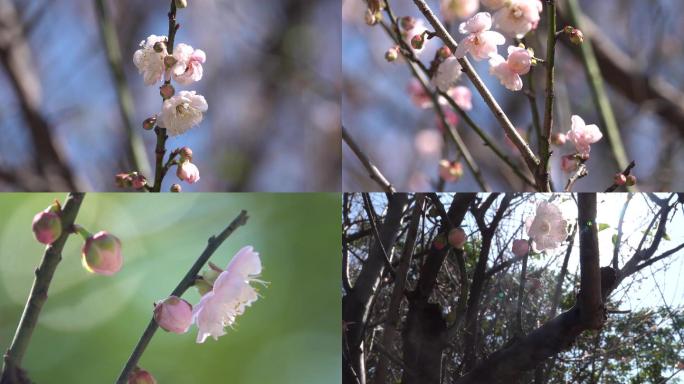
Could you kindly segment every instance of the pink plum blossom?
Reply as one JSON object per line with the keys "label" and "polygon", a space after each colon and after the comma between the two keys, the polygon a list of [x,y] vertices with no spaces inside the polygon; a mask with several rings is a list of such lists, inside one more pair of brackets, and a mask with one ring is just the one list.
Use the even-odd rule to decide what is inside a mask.
{"label": "pink plum blossom", "polygon": [[443,61],[437,68],[436,72],[432,80],[433,84],[442,91],[446,92],[456,81],[460,77],[461,73],[461,65],[455,57],[451,56]]}
{"label": "pink plum blossom", "polygon": [[141,49],[136,50],[133,57],[133,62],[143,76],[144,83],[147,85],[152,85],[160,81],[165,71],[164,58],[167,54],[165,45],[161,51],[155,50],[155,44],[157,48],[162,47],[167,40],[167,36],[162,36],[150,35],[147,39],[142,41],[140,44]]}
{"label": "pink plum blossom", "polygon": [[103,275],[112,275],[119,271],[122,265],[121,243],[119,239],[105,231],[101,231],[88,237],[82,249],[82,264],[88,271]]}
{"label": "pink plum blossom", "polygon": [[179,83],[184,85],[188,85],[195,81],[201,80],[203,73],[202,65],[206,60],[206,55],[204,51],[198,49],[196,50],[192,47],[184,43],[180,43],[174,48],[173,55],[176,60],[176,62],[172,69],[173,79]]}
{"label": "pink plum blossom", "polygon": [[529,251],[529,242],[526,240],[521,239],[517,239],[513,241],[512,247],[512,251],[514,255],[518,257],[522,257],[528,253]]}
{"label": "pink plum blossom", "polygon": [[508,46],[508,57],[505,61],[503,57],[497,54],[491,57],[489,61],[490,67],[490,73],[499,79],[502,85],[512,91],[518,91],[522,89],[523,83],[520,75],[528,73],[531,65],[531,57],[530,52],[523,48],[512,46]]}
{"label": "pink plum blossom", "polygon": [[154,313],[154,319],[161,328],[169,332],[180,334],[186,333],[192,323],[192,305],[186,301],[176,296],[171,296],[155,304]]}
{"label": "pink plum blossom", "polygon": [[479,60],[486,59],[495,54],[497,50],[497,46],[505,43],[505,37],[499,33],[494,31],[490,31],[492,24],[492,20],[491,15],[487,12],[481,12],[476,14],[468,20],[460,24],[459,31],[464,34],[468,34],[459,44],[454,55],[458,58],[463,58],[469,51],[475,60]]}
{"label": "pink plum blossom", "polygon": [[258,252],[253,252],[253,247],[247,246],[239,250],[227,267],[218,277],[214,283],[211,291],[202,296],[199,303],[193,308],[193,321],[198,327],[197,343],[203,343],[209,335],[216,340],[221,336],[226,334],[225,328],[234,324],[237,316],[241,315],[258,297],[256,289],[249,284],[253,281],[261,282],[255,278],[261,273],[262,267]]}
{"label": "pink plum blossom", "polygon": [[590,151],[590,145],[597,142],[602,138],[602,134],[598,127],[594,124],[586,125],[583,119],[575,114],[571,118],[571,128],[566,135],[567,139],[573,142],[579,154],[588,155]]}
{"label": "pink plum blossom", "polygon": [[555,205],[545,201],[541,201],[537,207],[536,214],[533,218],[529,218],[526,222],[527,233],[534,242],[535,248],[540,251],[544,250],[557,248],[567,237],[567,221],[563,219],[560,209]]}
{"label": "pink plum blossom", "polygon": [[34,236],[38,242],[48,245],[57,240],[62,233],[62,226],[61,219],[58,214],[49,210],[38,212],[34,217],[32,224],[32,229]]}
{"label": "pink plum blossom", "polygon": [[508,0],[504,2],[504,6],[498,9],[494,15],[494,21],[496,26],[505,33],[514,37],[521,38],[531,30],[536,28],[539,22],[542,9],[542,4],[540,0]]}
{"label": "pink plum blossom", "polygon": [[199,168],[188,160],[184,160],[177,166],[177,170],[176,174],[179,179],[188,183],[193,184],[200,180]]}
{"label": "pink plum blossom", "polygon": [[472,94],[469,88],[464,86],[457,86],[449,89],[447,93],[461,109],[466,110],[472,110]]}
{"label": "pink plum blossom", "polygon": [[451,246],[457,249],[462,249],[466,241],[466,233],[462,228],[458,227],[451,230],[448,235],[448,241]]}
{"label": "pink plum blossom", "polygon": [[432,100],[430,96],[422,85],[418,79],[412,78],[408,85],[407,90],[411,99],[414,104],[420,108],[424,109],[432,107]]}
{"label": "pink plum blossom", "polygon": [[201,122],[203,118],[203,113],[207,111],[208,107],[207,103],[204,97],[195,93],[195,91],[180,91],[179,93],[163,102],[161,114],[160,118],[163,126],[171,137],[184,133]]}
{"label": "pink plum blossom", "polygon": [[472,16],[478,10],[480,1],[478,0],[440,0],[440,6],[441,12],[444,18],[447,22],[451,22],[457,19],[464,19]]}
{"label": "pink plum blossom", "polygon": [[435,117],[437,126],[439,128],[440,132],[444,133],[447,131],[447,127],[444,126],[444,123],[445,120],[449,127],[455,127],[459,121],[459,117],[454,110],[450,108],[445,108],[447,109],[443,109],[444,117],[444,121],[440,117],[438,116]]}

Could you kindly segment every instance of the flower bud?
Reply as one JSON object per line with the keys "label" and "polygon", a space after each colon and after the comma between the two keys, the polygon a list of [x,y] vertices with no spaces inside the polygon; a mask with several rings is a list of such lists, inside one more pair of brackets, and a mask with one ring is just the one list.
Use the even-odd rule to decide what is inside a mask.
{"label": "flower bud", "polygon": [[448,241],[450,245],[457,249],[462,249],[466,241],[466,234],[463,229],[459,227],[460,228],[455,228],[450,231],[448,235]]}
{"label": "flower bud", "polygon": [[82,249],[82,264],[88,271],[104,275],[111,275],[119,271],[122,265],[121,244],[119,239],[105,231],[101,231],[88,237]]}
{"label": "flower bud", "polygon": [[187,160],[191,161],[192,159],[193,153],[190,147],[185,146],[181,148],[179,152],[181,157],[181,161]]}
{"label": "flower bud", "polygon": [[173,56],[172,55],[168,55],[164,57],[163,61],[166,68],[171,68],[177,63],[177,59]]}
{"label": "flower bud", "polygon": [[166,43],[163,41],[157,41],[153,46],[154,51],[158,53],[166,52]]}
{"label": "flower bud", "polygon": [[561,157],[561,168],[564,172],[569,173],[574,171],[577,170],[577,169],[579,165],[575,155],[566,155]]}
{"label": "flower bud", "polygon": [[626,183],[627,179],[625,175],[621,173],[616,173],[614,177],[614,184],[620,186],[624,185]]}
{"label": "flower bud", "polygon": [[412,17],[408,16],[407,16],[400,18],[400,26],[405,32],[414,28],[416,24],[416,19]]}
{"label": "flower bud", "polygon": [[371,9],[367,9],[364,18],[367,25],[371,26],[376,24],[378,20],[377,21],[376,13],[374,13]]}
{"label": "flower bud", "polygon": [[145,119],[142,125],[143,129],[148,130],[152,130],[156,124],[156,120],[157,120],[156,116],[155,116]]}
{"label": "flower bud", "polygon": [[131,183],[132,187],[136,189],[140,189],[144,188],[147,183],[146,177],[136,172],[134,172],[130,174]]}
{"label": "flower bud", "polygon": [[386,61],[391,62],[395,61],[398,59],[399,55],[398,49],[395,47],[391,47],[393,48],[390,48],[386,51],[385,56]]}
{"label": "flower bud", "polygon": [[200,179],[200,175],[197,166],[192,163],[188,160],[186,160],[181,162],[181,163],[177,165],[177,170],[176,174],[179,179],[186,182],[190,184],[196,183]]}
{"label": "flower bud", "polygon": [[175,0],[175,4],[176,8],[183,9],[181,8],[186,8],[188,4],[187,1],[188,0]]}
{"label": "flower bud", "polygon": [[130,174],[124,173],[120,173],[115,175],[115,182],[117,186],[117,187],[121,188],[130,187],[131,185],[131,181]]}
{"label": "flower bud", "polygon": [[636,176],[632,175],[630,175],[626,177],[626,183],[624,183],[628,186],[633,186],[636,184],[637,180]]}
{"label": "flower bud", "polygon": [[425,40],[422,34],[417,34],[419,35],[414,35],[411,39],[411,45],[414,49],[418,50],[422,49],[425,42]]}
{"label": "flower bud", "polygon": [[32,226],[33,234],[37,241],[43,244],[52,244],[62,233],[62,226],[61,219],[57,213],[53,212],[49,210],[38,212],[33,219]]}
{"label": "flower bud", "polygon": [[528,241],[521,239],[517,239],[513,241],[512,247],[512,251],[514,255],[518,257],[522,257],[528,253],[529,251],[529,245]]}
{"label": "flower bud", "polygon": [[567,139],[566,135],[562,133],[553,133],[551,137],[551,141],[553,145],[560,146],[564,145],[566,143]]}
{"label": "flower bud", "polygon": [[164,100],[166,100],[170,98],[175,94],[175,90],[173,86],[170,84],[165,84],[160,87],[160,94]]}
{"label": "flower bud", "polygon": [[566,26],[563,30],[563,31],[568,37],[571,42],[572,43],[576,45],[582,44],[584,36],[583,35],[582,31],[574,27],[570,26]]}
{"label": "flower bud", "polygon": [[169,332],[180,334],[187,332],[192,322],[192,305],[186,301],[175,296],[171,296],[160,302],[156,303],[154,310],[154,319],[161,328]]}
{"label": "flower bud", "polygon": [[170,188],[170,192],[172,192],[177,193],[182,191],[182,189],[180,185],[178,184],[172,184],[172,186]]}
{"label": "flower bud", "polygon": [[128,384],[157,384],[156,379],[147,371],[138,367],[137,367],[128,375]]}
{"label": "flower bud", "polygon": [[446,46],[444,46],[440,48],[437,53],[438,55],[441,59],[446,59],[453,55],[452,54],[451,50]]}

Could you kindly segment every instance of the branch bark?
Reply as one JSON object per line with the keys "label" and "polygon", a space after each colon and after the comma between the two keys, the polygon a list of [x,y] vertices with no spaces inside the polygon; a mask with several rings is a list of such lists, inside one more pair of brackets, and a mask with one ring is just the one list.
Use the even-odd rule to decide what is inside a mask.
{"label": "branch bark", "polygon": [[39,316],[43,306],[47,300],[49,287],[56,269],[62,258],[61,254],[67,239],[71,232],[68,228],[72,228],[85,194],[81,193],[70,193],[66,199],[62,209],[61,217],[63,232],[57,240],[46,248],[39,266],[35,271],[35,278],[25,307],[11,344],[4,356],[4,363],[0,380],[0,384],[30,383],[21,366],[24,355],[28,347],[33,332],[37,324]]}

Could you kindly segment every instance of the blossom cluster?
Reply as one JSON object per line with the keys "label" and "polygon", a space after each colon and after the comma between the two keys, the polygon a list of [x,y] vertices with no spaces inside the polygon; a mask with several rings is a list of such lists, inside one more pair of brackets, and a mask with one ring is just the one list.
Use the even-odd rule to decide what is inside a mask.
{"label": "blossom cluster", "polygon": [[257,290],[249,284],[253,282],[262,282],[256,279],[261,272],[262,268],[259,253],[255,252],[251,246],[245,246],[237,252],[224,271],[212,264],[212,269],[206,272],[196,282],[199,292],[203,294],[198,304],[194,306],[182,299],[172,296],[157,303],[154,310],[154,318],[161,328],[167,331],[180,334],[185,333],[194,322],[198,328],[197,343],[203,343],[209,335],[216,340],[219,336],[226,335],[225,328],[234,325],[237,317],[258,298]]}

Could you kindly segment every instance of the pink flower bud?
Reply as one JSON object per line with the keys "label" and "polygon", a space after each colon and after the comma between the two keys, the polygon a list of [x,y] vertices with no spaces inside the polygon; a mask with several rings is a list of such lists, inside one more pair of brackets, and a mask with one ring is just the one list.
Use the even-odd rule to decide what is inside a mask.
{"label": "pink flower bud", "polygon": [[451,50],[446,46],[444,46],[440,48],[437,53],[438,53],[439,58],[446,59],[453,55],[452,54]]}
{"label": "pink flower bud", "polygon": [[517,239],[513,241],[512,247],[512,251],[514,255],[518,257],[522,257],[523,256],[529,252],[529,245],[528,241],[520,239]]}
{"label": "pink flower bud", "polygon": [[82,264],[88,271],[104,275],[111,275],[119,271],[122,265],[121,244],[119,239],[105,231],[101,231],[89,237],[88,237],[82,249]]}
{"label": "pink flower bud", "polygon": [[128,384],[157,384],[156,379],[147,371],[138,367],[136,367],[129,375],[128,380]]}
{"label": "pink flower bud", "polygon": [[411,45],[414,49],[418,50],[422,49],[424,44],[425,40],[422,34],[417,34],[419,35],[414,35],[411,39]]}
{"label": "pink flower bud", "polygon": [[148,130],[149,130],[153,129],[156,124],[157,119],[156,116],[152,116],[154,117],[150,117],[144,120],[142,125],[143,129]]}
{"label": "pink flower bud", "polygon": [[179,152],[181,157],[181,161],[186,160],[192,160],[193,153],[190,147],[185,146],[181,148]]}
{"label": "pink flower bud", "polygon": [[414,28],[416,24],[417,20],[415,18],[408,16],[400,18],[400,25],[403,30],[409,30]]}
{"label": "pink flower bud", "polygon": [[626,183],[624,183],[628,186],[633,186],[636,184],[637,180],[636,176],[632,175],[630,175],[626,177]]}
{"label": "pink flower bud", "polygon": [[144,188],[147,183],[146,177],[136,172],[132,172],[130,175],[131,184],[133,188],[137,189],[141,189]]}
{"label": "pink flower bud", "polygon": [[459,227],[460,228],[455,228],[450,231],[448,237],[448,241],[450,245],[457,249],[462,249],[466,241],[466,234],[463,229]]}
{"label": "pink flower bud", "polygon": [[197,166],[187,160],[180,163],[177,167],[177,171],[176,173],[178,178],[190,184],[192,184],[200,180],[200,175]]}
{"label": "pink flower bud", "polygon": [[130,174],[124,173],[120,173],[115,175],[115,182],[117,186],[117,187],[121,188],[130,187],[131,185],[131,179]]}
{"label": "pink flower bud", "polygon": [[399,55],[398,49],[395,47],[391,47],[393,48],[390,48],[386,51],[385,56],[386,61],[391,62],[395,61],[398,59]]}
{"label": "pink flower bud", "polygon": [[34,235],[37,241],[43,244],[52,244],[62,233],[62,225],[60,217],[57,213],[50,211],[43,211],[36,214],[33,219],[32,228]]}
{"label": "pink flower bud", "polygon": [[154,319],[161,328],[169,332],[180,334],[187,332],[192,322],[192,305],[186,301],[175,296],[171,296],[155,305],[154,314]]}
{"label": "pink flower bud", "polygon": [[621,186],[625,184],[627,179],[625,175],[621,173],[616,173],[616,175],[614,177],[614,184]]}
{"label": "pink flower bud", "polygon": [[164,100],[170,99],[175,94],[175,90],[173,86],[170,84],[165,84],[160,87],[160,94]]}
{"label": "pink flower bud", "polygon": [[565,134],[561,133],[555,133],[551,135],[551,143],[557,146],[561,146],[565,144],[567,140],[567,138]]}

